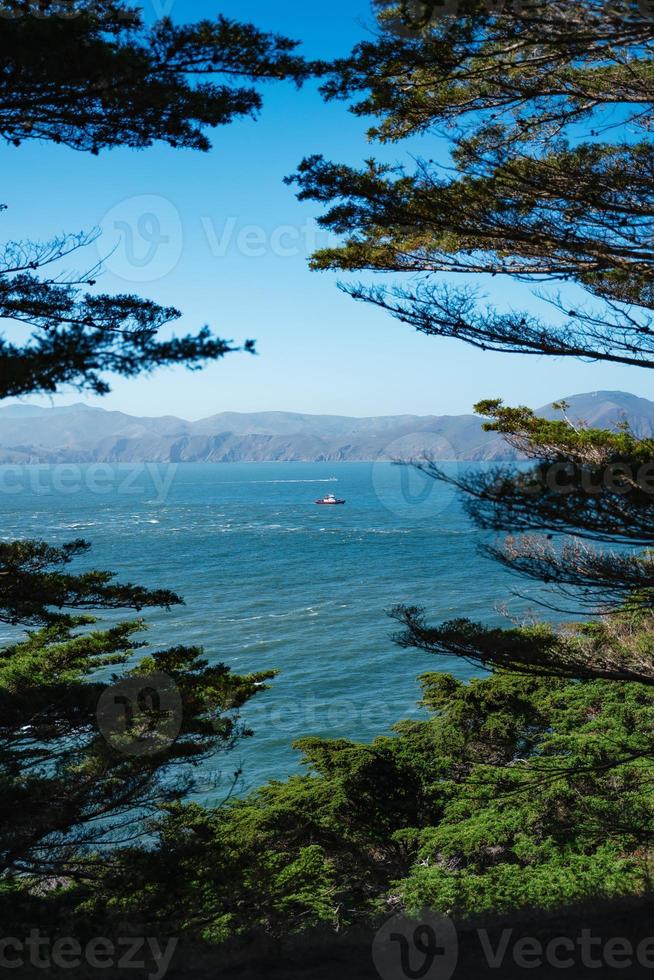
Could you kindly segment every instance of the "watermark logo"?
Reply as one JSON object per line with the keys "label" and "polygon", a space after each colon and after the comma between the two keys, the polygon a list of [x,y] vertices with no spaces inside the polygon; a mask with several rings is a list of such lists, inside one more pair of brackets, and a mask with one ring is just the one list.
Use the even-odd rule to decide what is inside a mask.
{"label": "watermark logo", "polygon": [[97,710],[98,726],[108,743],[122,754],[132,757],[154,755],[169,748],[178,736],[182,726],[183,708],[180,693],[174,680],[163,672],[131,677],[105,689],[100,698]]}
{"label": "watermark logo", "polygon": [[159,195],[142,195],[123,200],[108,211],[100,223],[101,236],[97,247],[104,253],[99,256],[105,268],[126,281],[141,283],[158,281],[173,272],[180,260],[183,248],[183,229],[180,213],[171,201]]}
{"label": "watermark logo", "polygon": [[205,240],[212,258],[221,259],[235,253],[244,258],[251,259],[262,259],[270,256],[283,259],[307,258],[320,249],[335,246],[338,242],[337,236],[320,228],[314,220],[307,220],[301,225],[285,224],[276,226],[270,229],[254,224],[242,224],[237,216],[232,215],[219,222],[211,215],[203,215],[200,220]]}
{"label": "watermark logo", "polygon": [[[159,280],[173,272],[182,257],[185,237],[180,211],[169,199],[158,195],[145,195],[130,198],[120,202],[110,209],[101,221],[97,247],[99,260],[102,266],[126,281],[142,283]],[[262,225],[242,223],[236,214],[219,219],[207,214],[199,216],[199,228],[194,228],[200,235],[212,259],[222,260],[234,254],[247,259],[306,259],[317,251],[337,244],[337,236],[320,228],[312,219],[300,224],[282,224],[267,228]]]}
{"label": "watermark logo", "polygon": [[49,972],[45,976],[52,976],[51,971],[77,970],[81,967],[94,973],[85,972],[85,976],[94,976],[108,970],[128,971],[139,971],[138,976],[153,980],[163,980],[169,970],[179,942],[175,939],[164,942],[154,937],[123,937],[113,940],[106,937],[96,937],[83,944],[75,937],[63,937],[55,938],[44,935],[34,928],[25,938],[11,937],[0,938],[0,971],[7,971],[8,975],[23,976],[26,967],[33,974],[30,969]]}
{"label": "watermark logo", "polygon": [[[441,19],[447,17],[456,17],[459,12],[459,0],[373,0],[373,7],[376,15],[382,19],[385,27],[397,36],[405,38],[419,38],[426,31],[433,27]],[[503,3],[490,1],[489,7],[501,7]]]}
{"label": "watermark logo", "polygon": [[145,463],[141,464],[84,464],[63,463],[59,464],[0,464],[0,496],[23,496],[29,493],[36,495],[60,495],[69,496],[88,493],[96,496],[137,496],[144,497],[156,505],[165,503],[173,487],[179,468],[178,463],[166,464]]}
{"label": "watermark logo", "polygon": [[417,718],[422,716],[418,706],[408,706],[404,697],[368,701],[340,698],[322,699],[310,695],[301,698],[275,698],[273,704],[262,700],[248,708],[248,722],[257,731],[273,731],[293,735],[300,735],[310,731],[316,731],[335,737],[345,737],[354,730],[376,733],[381,729],[388,728],[399,718]]}
{"label": "watermark logo", "polygon": [[654,460],[638,465],[634,465],[628,462],[618,462],[596,467],[580,466],[570,462],[556,462],[547,466],[541,483],[534,483],[526,488],[535,494],[541,492],[543,485],[553,494],[567,494],[580,491],[587,495],[598,496],[603,494],[618,495],[626,495],[636,491],[649,495],[654,494]]}
{"label": "watermark logo", "polygon": [[[589,970],[654,970],[654,937],[645,936],[636,941],[622,937],[597,934],[592,928],[584,927],[574,934],[555,935],[546,938],[527,935],[518,929],[506,928],[490,932],[482,928],[465,931],[465,948],[468,965],[465,975],[486,975],[490,971],[497,971],[497,976],[517,975],[516,971],[548,970],[548,977],[552,971]],[[380,980],[450,980],[455,974],[459,960],[459,939],[456,927],[450,919],[432,911],[425,911],[415,918],[401,913],[385,923],[373,939],[372,958]],[[473,963],[474,973],[468,972]]]}
{"label": "watermark logo", "polygon": [[[431,519],[444,513],[457,499],[456,489],[448,483],[436,479],[428,471],[431,458],[438,459],[438,466],[454,476],[459,468],[456,451],[450,442],[443,436],[423,431],[418,431],[396,438],[384,448],[372,467],[372,483],[375,494],[386,509],[395,515],[407,519]],[[425,449],[425,441],[429,441],[429,450]]]}
{"label": "watermark logo", "polygon": [[377,933],[373,941],[372,954],[374,965],[381,980],[450,980],[454,973],[458,962],[458,938],[456,929],[451,920],[432,911],[426,911],[418,917],[411,917],[401,913],[387,921]]}

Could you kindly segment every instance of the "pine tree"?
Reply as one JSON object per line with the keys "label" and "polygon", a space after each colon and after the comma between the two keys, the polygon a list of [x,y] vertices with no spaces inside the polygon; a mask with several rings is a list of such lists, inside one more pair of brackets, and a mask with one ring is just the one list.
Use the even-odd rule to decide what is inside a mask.
{"label": "pine tree", "polygon": [[[463,0],[451,17],[435,12],[418,24],[407,23],[407,4],[379,3],[379,36],[358,46],[350,58],[336,65],[324,91],[328,98],[356,98],[353,112],[378,118],[370,136],[384,143],[443,131],[449,136],[452,170],[423,160],[413,174],[371,161],[361,170],[310,157],[290,181],[300,184],[300,197],[329,205],[320,223],[343,236],[343,244],[315,254],[313,267],[412,274],[410,286],[346,286],[354,297],[384,308],[426,334],[459,338],[483,349],[568,356],[654,367],[651,233],[653,213],[651,176],[654,147],[649,134],[654,94],[650,64],[654,22],[636,3],[490,4]],[[654,441],[639,439],[621,424],[612,432],[586,428],[564,416],[558,421],[537,418],[529,408],[511,409],[489,399],[476,406],[494,430],[536,463],[530,469],[469,473],[455,481],[464,492],[469,513],[478,526],[507,534],[503,544],[486,550],[510,569],[559,589],[552,603],[559,614],[606,614],[599,622],[573,627],[491,629],[462,620],[431,628],[419,608],[397,609],[401,643],[489,665],[576,677],[654,682],[649,638],[653,577],[651,508]],[[554,318],[482,308],[471,284],[480,272],[533,283],[557,283]],[[439,273],[470,274],[464,288],[440,284]],[[424,466],[433,477],[449,479],[434,466]],[[575,305],[564,297],[575,287]]]}
{"label": "pine tree", "polygon": [[[162,805],[181,798],[193,787],[192,769],[200,760],[227,748],[248,732],[238,721],[238,709],[258,691],[273,674],[235,675],[222,664],[208,664],[200,648],[181,645],[133,659],[143,643],[136,638],[145,625],[138,620],[99,629],[89,610],[169,608],[182,600],[172,592],[114,583],[111,573],[92,571],[72,575],[68,566],[89,548],[82,540],[57,548],[28,540],[0,546],[0,622],[29,630],[0,652],[0,874],[17,876],[85,878],[94,853],[139,839],[144,833],[148,815]],[[239,774],[225,776],[226,796]]]}
{"label": "pine tree", "polygon": [[[300,197],[329,205],[319,223],[344,238],[341,245],[314,254],[313,268],[411,274],[409,285],[344,287],[357,299],[373,303],[426,334],[459,338],[482,349],[580,357],[654,367],[651,229],[653,149],[650,134],[654,88],[650,63],[654,21],[636,2],[488,3],[484,0],[460,0],[453,16],[433,16],[423,28],[402,33],[395,29],[405,4],[382,4],[378,39],[361,43],[351,57],[337,64],[324,90],[327,97],[355,99],[353,112],[378,119],[369,136],[383,143],[396,143],[409,136],[446,134],[452,161],[423,159],[413,171],[369,160],[362,169],[328,162],[320,155],[306,158],[291,181],[300,184]],[[442,285],[438,273],[502,275],[533,283],[568,283],[577,286],[575,301],[553,293],[554,316],[483,306],[473,286]]]}
{"label": "pine tree", "polygon": [[[477,527],[506,534],[499,544],[485,546],[484,552],[513,572],[546,585],[547,591],[538,601],[558,613],[559,625],[517,625],[511,629],[489,628],[460,619],[432,629],[419,608],[397,608],[394,614],[404,627],[398,638],[401,645],[462,657],[474,664],[536,674],[583,679],[600,678],[654,685],[654,579],[652,511],[654,439],[638,439],[623,425],[610,432],[575,424],[569,419],[551,420],[538,417],[528,408],[509,409],[498,400],[479,403],[477,410],[489,418],[484,428],[498,432],[535,463],[526,469],[501,466],[452,478],[433,463],[421,464],[424,471],[437,479],[455,483],[463,493],[465,507]],[[589,613],[596,618],[590,622],[566,622]]]}
{"label": "pine tree", "polygon": [[[0,617],[14,637],[0,652],[0,869],[5,879],[35,884],[86,877],[97,852],[109,863],[109,852],[147,832],[147,818],[160,804],[180,799],[193,786],[192,767],[208,755],[230,747],[247,732],[238,720],[238,709],[264,686],[271,673],[237,676],[222,664],[208,664],[199,648],[180,644],[139,657],[141,620],[115,624],[116,610],[169,607],[182,601],[174,592],[115,582],[112,573],[79,570],[89,544],[77,540],[56,548],[40,541],[24,540],[0,545]],[[283,78],[300,83],[313,69],[294,53],[295,43],[226,18],[179,26],[167,18],[147,27],[137,9],[112,0],[4,0],[0,38],[0,136],[17,147],[26,139],[46,140],[91,153],[119,146],[145,148],[160,140],[172,146],[208,150],[206,130],[258,112],[261,105],[260,83]],[[0,398],[72,387],[108,392],[107,374],[132,377],[161,365],[182,364],[195,368],[236,348],[204,328],[198,334],[160,341],[159,330],[179,317],[179,312],[134,295],[109,296],[91,292],[98,269],[62,278],[61,263],[92,242],[92,236],[66,235],[48,243],[14,242],[5,246],[0,257],[0,316],[32,331],[24,345],[0,336]],[[110,626],[96,619],[101,610],[112,613]],[[239,772],[225,778],[227,796]]]}
{"label": "pine tree", "polygon": [[[159,141],[177,147],[207,151],[211,145],[207,130],[259,112],[262,105],[261,84],[285,78],[299,84],[316,69],[294,53],[296,42],[223,17],[178,26],[167,17],[148,27],[138,9],[112,0],[2,0],[0,40],[0,138],[17,147],[27,140],[49,141],[93,154],[116,147],[146,148]],[[63,384],[105,393],[108,373],[130,377],[162,365],[181,364],[196,368],[238,349],[204,327],[198,333],[165,340],[158,339],[161,328],[178,320],[180,312],[135,295],[113,296],[91,292],[99,271],[95,262],[87,263],[82,251],[96,239],[92,233],[64,235],[47,242],[12,242],[0,250],[0,316],[32,332],[24,345],[0,336],[0,397],[55,391]],[[80,259],[82,272],[68,273],[70,259]],[[252,340],[244,348],[253,351]]]}
{"label": "pine tree", "polygon": [[100,877],[86,906],[92,921],[102,921],[108,907],[117,920],[144,915],[146,920],[211,944],[244,936],[243,957],[250,967],[259,936],[272,936],[288,948],[290,936],[308,932],[306,948],[316,947],[316,931],[345,933],[357,923],[369,928],[359,934],[366,969],[374,929],[402,908],[419,917],[426,907],[464,921],[474,915],[492,929],[496,915],[511,913],[511,928],[552,929],[552,936],[569,935],[561,919],[579,902],[585,928],[592,924],[591,907],[605,926],[615,926],[608,901],[645,895],[637,928],[648,930],[651,830],[654,801],[650,758],[654,693],[643,685],[595,681],[582,684],[503,672],[467,683],[440,672],[422,677],[424,702],[430,716],[397,724],[393,733],[363,744],[344,739],[302,738],[297,744],[309,772],[269,784],[215,812],[188,803],[168,806],[154,827],[160,847],[127,847]]}
{"label": "pine tree", "polygon": [[225,17],[178,25],[168,17],[146,26],[140,8],[115,0],[3,0],[0,45],[0,135],[15,146],[28,139],[47,140],[91,153],[115,147],[145,148],[160,140],[172,146],[207,151],[211,145],[206,130],[258,113],[262,105],[260,83],[287,78],[299,84],[315,70],[294,52],[298,43]]}
{"label": "pine tree", "polygon": [[[431,908],[461,917],[528,910],[531,929],[535,910],[564,910],[574,903],[648,894],[651,862],[654,649],[652,536],[653,439],[638,439],[624,424],[613,431],[590,429],[567,415],[553,421],[490,399],[477,406],[490,427],[531,459],[529,467],[468,471],[454,481],[463,490],[470,515],[480,527],[511,535],[490,553],[509,568],[558,590],[557,613],[595,619],[561,625],[536,622],[504,630],[462,620],[431,627],[421,609],[397,609],[400,645],[464,659],[493,673],[466,683],[441,673],[424,677],[425,702],[434,718],[398,724],[396,734],[367,744],[307,738],[300,741],[311,774],[272,784],[217,815],[173,806],[160,824],[156,867],[141,848],[125,853],[123,867],[106,875],[95,899],[129,915],[144,907],[154,921],[176,922],[191,935],[215,941],[258,928],[277,937],[306,924],[336,928],[398,911]],[[389,142],[445,127],[452,138],[454,176],[443,176],[431,162],[408,174],[371,161],[361,170],[309,157],[296,176],[301,196],[330,206],[321,223],[345,238],[343,245],[316,253],[314,267],[425,275],[420,287],[348,287],[356,298],[375,303],[427,333],[456,336],[480,346],[654,366],[651,328],[650,181],[651,45],[654,27],[633,3],[497,4],[460,0],[457,16],[405,23],[403,12],[436,5],[380,2],[380,34],[338,65],[324,92],[330,97],[362,97],[354,111],[379,117],[372,137]],[[493,273],[539,282],[562,280],[584,290],[597,309],[563,305],[564,318],[545,322],[524,314],[481,311],[471,290],[439,287],[438,272]],[[613,143],[578,132],[616,122],[615,105],[621,106]],[[181,897],[172,905],[165,884],[175,873]],[[438,479],[453,479],[431,464],[423,467]],[[634,126],[639,139],[627,138],[626,124]]]}

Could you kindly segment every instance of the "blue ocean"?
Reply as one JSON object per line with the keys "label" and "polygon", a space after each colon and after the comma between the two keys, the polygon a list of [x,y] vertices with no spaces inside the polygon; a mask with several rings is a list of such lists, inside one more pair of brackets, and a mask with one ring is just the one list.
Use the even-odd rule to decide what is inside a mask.
{"label": "blue ocean", "polygon": [[[178,591],[187,603],[170,611],[149,611],[147,642],[154,648],[182,643],[203,646],[209,660],[228,663],[238,672],[278,669],[279,677],[244,710],[243,718],[255,735],[204,764],[197,789],[200,799],[219,801],[235,769],[244,770],[239,792],[301,770],[301,758],[291,745],[297,737],[309,734],[367,740],[388,732],[398,720],[420,716],[418,675],[438,669],[466,678],[473,671],[466,664],[401,649],[394,644],[388,610],[399,602],[426,607],[433,622],[461,616],[501,623],[504,603],[517,614],[529,604],[513,594],[523,584],[477,552],[484,535],[471,526],[453,489],[415,471],[388,463],[324,463],[297,463],[4,466],[0,468],[0,503],[3,539],[33,537],[59,543],[82,537],[94,545],[83,565],[114,570],[120,579]],[[317,506],[315,500],[330,492],[347,500],[345,506]],[[451,473],[459,464],[447,463]]]}

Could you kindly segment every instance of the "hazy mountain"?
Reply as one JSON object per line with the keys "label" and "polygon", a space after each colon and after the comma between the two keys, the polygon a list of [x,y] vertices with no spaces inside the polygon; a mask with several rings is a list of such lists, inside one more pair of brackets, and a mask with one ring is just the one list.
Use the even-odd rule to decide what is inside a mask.
{"label": "hazy mountain", "polygon": [[[362,418],[271,412],[242,414],[226,412],[193,423],[173,416],[153,418],[133,416],[78,404],[63,408],[43,408],[17,402],[0,408],[0,462],[177,462],[298,461],[390,459],[427,454],[439,459],[511,459],[516,454],[498,437],[482,431],[482,420],[473,415],[449,416],[397,416]],[[570,417],[598,427],[611,427],[622,418],[627,418],[639,437],[654,435],[654,402],[627,393],[602,391],[568,397]],[[550,405],[540,410],[544,416],[557,417]]]}
{"label": "hazy mountain", "polygon": [[[635,435],[641,438],[652,436],[654,432],[654,402],[628,393],[613,391],[600,391],[574,396],[566,399],[571,405],[571,415],[586,422],[589,427],[609,428],[622,418],[627,419]],[[560,417],[560,413],[548,406],[539,412],[546,417],[553,418]]]}

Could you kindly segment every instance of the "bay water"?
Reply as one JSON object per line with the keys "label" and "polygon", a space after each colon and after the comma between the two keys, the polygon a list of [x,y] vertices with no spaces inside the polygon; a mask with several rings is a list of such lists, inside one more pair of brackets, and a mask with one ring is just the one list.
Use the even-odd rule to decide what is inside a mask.
{"label": "bay water", "polygon": [[[420,715],[418,674],[439,669],[465,679],[474,671],[465,663],[398,648],[391,637],[396,628],[387,611],[399,603],[425,607],[433,623],[462,616],[500,624],[502,603],[518,614],[528,602],[512,596],[517,580],[477,551],[487,537],[472,526],[452,488],[410,469],[388,463],[308,463],[150,464],[70,464],[0,467],[0,511],[2,539],[39,538],[56,545],[81,537],[92,543],[92,551],[73,567],[111,569],[119,580],[172,589],[184,597],[186,605],[144,614],[150,628],[144,638],[153,649],[180,644],[201,645],[210,661],[226,663],[239,672],[279,669],[279,677],[243,710],[243,718],[255,735],[202,764],[197,790],[199,799],[219,802],[235,770],[242,769],[239,792],[301,770],[300,756],[291,744],[305,734],[367,741],[390,731],[395,721]],[[347,500],[345,506],[317,506],[315,500],[330,492]],[[451,473],[467,464],[445,463]]]}

